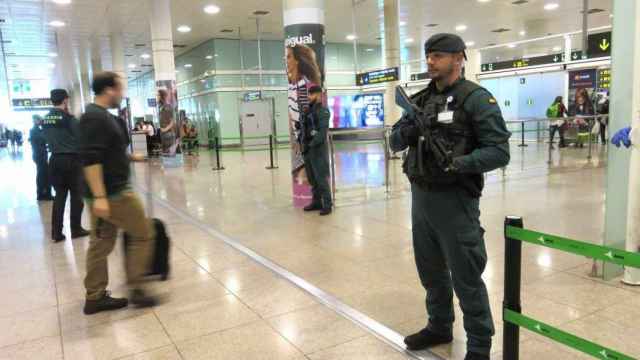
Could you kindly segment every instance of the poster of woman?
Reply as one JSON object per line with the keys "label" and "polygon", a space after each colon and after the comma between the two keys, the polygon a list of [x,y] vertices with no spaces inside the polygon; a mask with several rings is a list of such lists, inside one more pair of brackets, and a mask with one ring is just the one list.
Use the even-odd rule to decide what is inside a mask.
{"label": "poster of woman", "polygon": [[301,119],[309,108],[308,90],[313,86],[324,86],[324,54],[325,50],[324,31],[324,26],[320,24],[297,24],[285,27],[286,38],[285,43],[285,58],[288,80],[288,104],[289,126],[292,148],[292,167],[294,206],[304,206],[311,199],[310,186],[306,178],[301,145]]}

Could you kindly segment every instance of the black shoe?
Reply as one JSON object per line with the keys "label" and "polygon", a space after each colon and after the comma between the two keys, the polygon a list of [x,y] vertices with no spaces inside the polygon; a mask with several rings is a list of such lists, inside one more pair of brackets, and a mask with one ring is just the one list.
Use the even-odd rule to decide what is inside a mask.
{"label": "black shoe", "polygon": [[56,243],[61,242],[66,240],[66,236],[62,234],[58,234],[60,235],[53,236],[53,241]]}
{"label": "black shoe", "polygon": [[307,212],[322,210],[322,205],[314,202],[309,205],[305,207],[304,206],[304,211]]}
{"label": "black shoe", "polygon": [[81,228],[73,230],[72,231],[72,239],[80,238],[85,237],[90,235],[90,232],[85,229]]}
{"label": "black shoe", "polygon": [[55,199],[50,195],[46,195],[42,196],[38,196],[37,201],[52,201]]}
{"label": "black shoe", "polygon": [[109,292],[105,292],[104,296],[98,300],[86,300],[84,308],[84,315],[90,315],[95,314],[99,312],[117,310],[128,306],[128,300],[125,298],[115,298],[111,297]]}
{"label": "black shoe", "polygon": [[155,297],[147,295],[143,290],[139,289],[135,289],[131,291],[130,300],[131,304],[138,308],[144,308],[156,306],[158,304],[158,300]]}
{"label": "black shoe", "polygon": [[319,215],[322,216],[326,216],[331,214],[332,212],[332,208],[330,207],[328,208],[324,208],[320,211]]}
{"label": "black shoe", "polygon": [[471,352],[468,352],[465,357],[465,360],[490,360],[490,356]]}
{"label": "black shoe", "polygon": [[407,336],[404,341],[408,349],[413,351],[417,351],[421,350],[438,345],[451,343],[453,340],[453,335],[442,335],[431,332],[429,329],[426,328],[415,334]]}

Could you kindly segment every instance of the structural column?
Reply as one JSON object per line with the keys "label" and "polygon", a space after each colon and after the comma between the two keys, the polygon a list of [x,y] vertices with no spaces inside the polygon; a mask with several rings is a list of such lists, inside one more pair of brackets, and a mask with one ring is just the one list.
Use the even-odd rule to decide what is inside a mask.
{"label": "structural column", "polygon": [[305,164],[298,141],[300,137],[300,123],[303,113],[309,109],[308,90],[313,86],[321,86],[325,91],[325,34],[324,21],[325,17],[324,0],[283,0],[283,17],[285,38],[284,51],[287,65],[288,83],[288,110],[289,128],[293,145],[291,154],[293,181],[293,204],[297,207],[307,206],[311,200],[311,188],[305,175]]}
{"label": "structural column", "polygon": [[[639,110],[640,109],[640,4],[636,1],[614,0],[614,7],[612,53],[612,82],[610,102],[610,122],[609,129],[613,132],[619,129],[633,124],[636,132],[640,132]],[[605,230],[605,245],[618,248],[624,248],[632,252],[638,252],[640,244],[640,149],[640,139],[634,139],[636,145],[630,152],[610,147],[608,154]],[[623,280],[628,283],[640,284],[640,269],[626,269]],[[604,274],[606,279],[620,274],[619,267],[606,264]]]}
{"label": "structural column", "polygon": [[90,52],[89,43],[85,41],[81,45],[78,57],[80,73],[80,85],[82,97],[82,102],[84,106],[92,101],[92,94],[91,85],[92,81],[91,64],[91,56]]}
{"label": "structural column", "polygon": [[[401,62],[401,52],[399,26],[399,0],[384,0],[384,27],[385,31],[384,42],[385,66],[388,68],[396,67],[400,68]],[[385,96],[384,95],[385,123],[386,126],[394,125],[400,118],[402,114],[401,110],[395,103],[395,88],[400,82],[396,81],[386,83]]]}
{"label": "structural column", "polygon": [[124,88],[126,94],[128,85],[125,61],[123,33],[112,33],[110,36],[110,44],[112,59],[112,71],[117,74],[121,77]]}
{"label": "structural column", "polygon": [[171,5],[170,0],[149,0],[150,18],[153,57],[157,94],[157,111],[162,139],[163,154],[173,157],[176,153],[178,145],[177,137],[180,124],[176,114],[177,106],[177,98],[176,79],[174,55],[172,34]]}
{"label": "structural column", "polygon": [[481,52],[478,50],[471,49],[473,50],[467,50],[467,60],[465,64],[465,77],[466,79],[474,82],[478,82],[478,75],[480,74],[482,61]]}

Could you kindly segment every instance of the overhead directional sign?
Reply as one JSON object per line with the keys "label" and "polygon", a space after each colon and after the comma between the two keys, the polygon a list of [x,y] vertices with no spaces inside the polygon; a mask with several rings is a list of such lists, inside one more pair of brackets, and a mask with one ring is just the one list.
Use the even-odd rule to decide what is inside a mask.
{"label": "overhead directional sign", "polygon": [[564,54],[552,54],[548,55],[533,57],[525,58],[508,61],[499,62],[482,64],[481,69],[482,72],[511,69],[515,69],[527,67],[531,66],[544,65],[558,63],[562,63],[564,60]]}
{"label": "overhead directional sign", "polygon": [[29,98],[17,99],[12,99],[12,104],[15,110],[25,110],[41,108],[45,108],[52,107],[52,101],[48,98],[32,98],[34,99]]}
{"label": "overhead directional sign", "polygon": [[599,69],[598,71],[597,88],[601,90],[609,90],[611,85],[611,70],[610,68],[606,68],[604,69]]}
{"label": "overhead directional sign", "polygon": [[611,56],[612,38],[612,32],[604,32],[602,33],[592,34],[588,36],[588,52],[589,58],[593,58],[606,57]]}
{"label": "overhead directional sign", "polygon": [[393,81],[397,81],[399,78],[399,69],[400,68],[396,67],[391,68],[356,74],[356,82],[357,86],[360,86],[378,84]]}

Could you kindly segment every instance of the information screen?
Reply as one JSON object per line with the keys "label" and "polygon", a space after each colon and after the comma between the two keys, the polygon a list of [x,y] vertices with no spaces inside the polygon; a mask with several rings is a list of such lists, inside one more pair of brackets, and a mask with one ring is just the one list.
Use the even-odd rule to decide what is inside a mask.
{"label": "information screen", "polygon": [[379,92],[374,94],[364,94],[345,96],[334,96],[328,98],[328,105],[331,115],[330,128],[355,128],[380,127],[384,125],[384,96]]}

